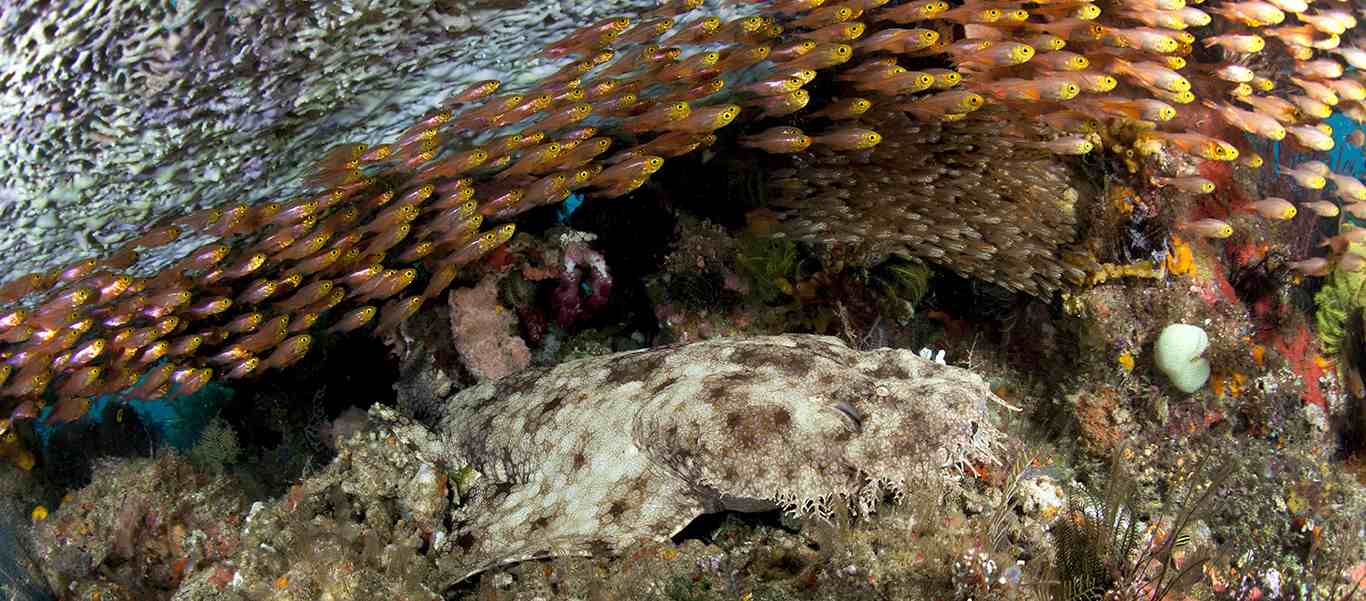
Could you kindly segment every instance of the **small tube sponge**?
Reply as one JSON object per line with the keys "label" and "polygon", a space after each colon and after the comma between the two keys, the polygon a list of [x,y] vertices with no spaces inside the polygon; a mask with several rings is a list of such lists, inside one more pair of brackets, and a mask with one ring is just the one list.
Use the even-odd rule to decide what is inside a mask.
{"label": "small tube sponge", "polygon": [[1204,386],[1210,375],[1210,365],[1202,355],[1209,345],[1208,336],[1204,330],[1196,326],[1185,324],[1173,324],[1168,326],[1161,332],[1155,345],[1156,361],[1157,366],[1169,379],[1176,388],[1187,393],[1192,393]]}

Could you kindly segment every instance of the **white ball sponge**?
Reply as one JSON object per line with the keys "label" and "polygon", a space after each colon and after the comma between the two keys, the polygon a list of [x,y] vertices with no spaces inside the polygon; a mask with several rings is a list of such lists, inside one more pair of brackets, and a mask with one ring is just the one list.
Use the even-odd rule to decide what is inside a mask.
{"label": "white ball sponge", "polygon": [[1208,362],[1202,355],[1209,343],[1207,334],[1204,330],[1196,326],[1185,324],[1172,324],[1163,329],[1155,345],[1156,363],[1159,369],[1165,373],[1175,387],[1186,393],[1192,393],[1204,386],[1210,375],[1210,367]]}

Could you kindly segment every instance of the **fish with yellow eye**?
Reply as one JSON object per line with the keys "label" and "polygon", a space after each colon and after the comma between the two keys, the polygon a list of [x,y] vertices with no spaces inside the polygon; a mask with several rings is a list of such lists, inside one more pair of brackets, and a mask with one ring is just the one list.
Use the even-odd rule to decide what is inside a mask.
{"label": "fish with yellow eye", "polygon": [[369,323],[378,312],[374,306],[367,305],[355,308],[342,315],[335,324],[328,329],[329,332],[337,333],[341,333],[353,331],[362,327]]}
{"label": "fish with yellow eye", "polygon": [[341,248],[334,247],[315,255],[302,259],[289,268],[287,274],[311,275],[322,271],[334,265],[345,251]]}
{"label": "fish with yellow eye", "polygon": [[1123,48],[1136,48],[1156,53],[1164,54],[1177,51],[1180,45],[1174,37],[1178,32],[1168,29],[1153,30],[1145,28],[1138,28],[1126,29],[1101,27],[1105,40],[1109,44]]}
{"label": "fish with yellow eye", "polygon": [[180,238],[185,230],[178,226],[170,225],[157,228],[125,244],[123,248],[129,249],[142,248],[154,248],[164,246]]}
{"label": "fish with yellow eye", "polygon": [[101,365],[87,366],[73,372],[56,388],[55,392],[60,396],[89,396],[95,394],[98,390],[105,367]]}
{"label": "fish with yellow eye", "polygon": [[262,364],[263,369],[280,369],[290,366],[304,357],[310,349],[313,341],[312,335],[306,334],[300,334],[283,341],[268,357]]}
{"label": "fish with yellow eye", "polygon": [[871,100],[859,97],[851,97],[847,98],[838,98],[829,103],[821,109],[810,113],[809,117],[822,117],[834,120],[843,120],[857,118],[869,110],[873,104]]}
{"label": "fish with yellow eye", "polygon": [[625,149],[608,160],[619,163],[626,160],[647,156],[658,156],[664,158],[683,155],[702,146],[710,134],[700,134],[685,132],[671,132],[659,136],[649,142]]}
{"label": "fish with yellow eye", "polygon": [[46,417],[45,422],[49,425],[65,424],[79,420],[87,413],[94,400],[88,396],[65,396],[56,402],[51,413]]}
{"label": "fish with yellow eye", "polygon": [[579,29],[564,38],[550,44],[542,51],[547,58],[555,59],[577,54],[590,53],[611,43],[624,34],[632,21],[629,17],[621,16],[602,20]]}
{"label": "fish with yellow eye", "polygon": [[49,274],[32,273],[21,276],[7,283],[0,287],[0,303],[14,303],[31,293],[43,290],[51,286],[54,278],[50,278]]}
{"label": "fish with yellow eye", "polygon": [[593,183],[593,187],[608,187],[626,181],[630,181],[643,176],[647,176],[658,171],[664,164],[663,156],[645,155],[631,158],[620,162],[606,169],[596,177]]}
{"label": "fish with yellow eye", "polygon": [[648,19],[639,23],[618,37],[616,43],[620,45],[644,44],[660,37],[676,24],[676,19],[664,17],[662,18]]}
{"label": "fish with yellow eye", "polygon": [[80,260],[59,268],[55,270],[56,276],[55,283],[69,283],[84,278],[92,273],[100,264],[99,260],[95,258],[89,258]]}
{"label": "fish with yellow eye", "polygon": [[417,261],[431,253],[435,247],[434,243],[427,240],[423,240],[409,246],[402,250],[398,256],[398,260],[402,262],[409,263]]}
{"label": "fish with yellow eye", "polygon": [[[320,313],[330,310],[342,302],[346,297],[346,290],[340,286],[333,286],[332,292],[310,305],[301,310],[302,312],[309,313]],[[290,332],[294,332],[300,329],[294,327],[293,321],[291,321]]]}
{"label": "fish with yellow eye", "polygon": [[1189,81],[1179,73],[1159,64],[1146,61],[1134,63],[1121,59],[1115,58],[1111,67],[1115,73],[1129,78],[1145,86],[1175,93],[1188,91],[1192,88]]}
{"label": "fish with yellow eye", "polygon": [[402,291],[415,280],[417,273],[416,269],[408,268],[401,270],[387,270],[373,281],[358,289],[357,302],[366,302],[391,297]]}
{"label": "fish with yellow eye", "polygon": [[765,45],[733,48],[722,51],[721,57],[713,69],[722,72],[731,72],[745,69],[768,59],[772,51],[771,46]]}
{"label": "fish with yellow eye", "polygon": [[21,325],[29,318],[32,312],[27,309],[21,307],[12,309],[4,313],[0,313],[0,333],[4,332]]}
{"label": "fish with yellow eye", "polygon": [[222,296],[215,296],[201,299],[183,309],[182,314],[191,319],[205,319],[222,313],[230,308],[233,303],[232,299]]}
{"label": "fish with yellow eye", "polygon": [[824,6],[810,11],[787,24],[792,28],[815,29],[838,23],[842,23],[856,18],[861,9],[843,4]]}
{"label": "fish with yellow eye", "polygon": [[22,397],[37,396],[44,392],[53,377],[53,373],[47,366],[34,363],[18,369],[18,373],[11,377],[9,383],[0,390],[0,396]]}
{"label": "fish with yellow eye", "polygon": [[964,90],[950,90],[898,105],[895,108],[911,115],[920,121],[932,121],[941,120],[945,115],[961,114],[974,111],[982,107],[985,101],[981,95]]}
{"label": "fish with yellow eye", "polygon": [[125,395],[130,398],[149,400],[159,398],[165,395],[165,391],[157,392],[165,388],[169,389],[168,385],[173,375],[180,367],[173,363],[164,363],[153,368],[143,375],[140,383]]}
{"label": "fish with yellow eye", "polygon": [[882,140],[882,136],[875,131],[862,128],[843,128],[819,135],[811,136],[812,144],[843,151],[866,150],[878,145]]}
{"label": "fish with yellow eye", "polygon": [[384,334],[398,327],[401,323],[417,313],[425,300],[420,294],[390,301],[385,304],[382,310],[380,319],[376,326],[376,333]]}
{"label": "fish with yellow eye", "polygon": [[501,87],[502,81],[491,79],[474,82],[463,89],[448,96],[442,103],[442,107],[448,109],[480,100],[493,94]]}
{"label": "fish with yellow eye", "polygon": [[926,69],[922,72],[929,74],[935,78],[934,82],[931,88],[937,90],[946,90],[955,87],[962,81],[962,75],[956,71],[948,69]]}
{"label": "fish with yellow eye", "polygon": [[160,340],[142,349],[142,353],[133,361],[140,365],[149,365],[159,360],[163,357],[167,355],[170,348],[170,342],[165,340]]}
{"label": "fish with yellow eye", "polygon": [[222,378],[230,380],[247,378],[259,372],[262,361],[256,356],[249,355],[229,364]]}
{"label": "fish with yellow eye", "polygon": [[1296,206],[1283,198],[1269,197],[1262,200],[1256,201],[1249,203],[1247,207],[1250,211],[1255,212],[1268,219],[1284,221],[1292,219],[1296,216],[1297,212]]}
{"label": "fish with yellow eye", "polygon": [[1090,66],[1090,62],[1085,56],[1067,51],[1056,51],[1036,55],[1030,62],[1033,66],[1056,71],[1080,71],[1086,69]]}
{"label": "fish with yellow eye", "polygon": [[519,123],[525,119],[549,109],[555,102],[554,95],[545,92],[529,96],[516,107],[497,116],[491,120],[491,125],[495,127],[503,127]]}
{"label": "fish with yellow eye", "polygon": [[536,122],[535,126],[548,130],[554,130],[564,128],[583,120],[592,113],[593,107],[592,103],[581,102],[564,108],[549,114]]}
{"label": "fish with yellow eye", "polygon": [[1161,187],[1173,187],[1183,191],[1195,194],[1208,194],[1214,192],[1216,188],[1216,184],[1211,180],[1201,177],[1196,176],[1176,177],[1167,177],[1155,176],[1150,178],[1151,184]]}
{"label": "fish with yellow eye", "polygon": [[720,18],[713,16],[709,16],[689,22],[682,29],[670,36],[661,40],[660,44],[667,47],[674,46],[698,44],[703,43],[713,37],[722,23]]}
{"label": "fish with yellow eye", "polygon": [[816,47],[800,57],[781,63],[778,67],[778,72],[799,69],[821,70],[845,63],[853,56],[853,47],[847,44],[837,43],[818,43]]}
{"label": "fish with yellow eye", "polygon": [[1248,133],[1260,136],[1275,141],[1283,140],[1287,133],[1284,127],[1273,118],[1257,112],[1243,110],[1229,105],[1220,105],[1205,100],[1204,105],[1214,111],[1223,121]]}
{"label": "fish with yellow eye", "polygon": [[471,200],[461,205],[444,209],[433,216],[428,223],[424,224],[423,238],[430,238],[441,234],[450,230],[466,220],[477,215],[478,204]]}
{"label": "fish with yellow eye", "polygon": [[934,19],[940,16],[949,10],[949,4],[943,0],[919,0],[888,8],[884,8],[874,14],[875,19],[891,21],[900,24],[904,24]]}
{"label": "fish with yellow eye", "polygon": [[237,340],[225,353],[220,355],[215,362],[221,363],[226,359],[240,359],[244,354],[251,354],[258,353],[273,347],[286,337],[291,316],[287,315],[279,315],[266,322],[258,331],[244,336]]}
{"label": "fish with yellow eye", "polygon": [[412,224],[405,222],[378,233],[376,237],[370,239],[369,243],[360,250],[360,256],[376,255],[387,251],[406,239],[412,229]]}
{"label": "fish with yellow eye", "polygon": [[1035,50],[1030,46],[1018,42],[1006,41],[992,44],[982,49],[961,53],[957,57],[957,62],[960,68],[991,68],[1022,64],[1030,61],[1035,55]]}
{"label": "fish with yellow eye", "polygon": [[258,311],[248,313],[237,316],[224,325],[223,329],[230,333],[244,333],[256,330],[264,321],[264,315]]}
{"label": "fish with yellow eye", "polygon": [[1191,104],[1195,99],[1194,94],[1189,90],[1178,92],[1170,92],[1166,90],[1158,89],[1153,88],[1149,90],[1153,95],[1163,100],[1180,104]]}
{"label": "fish with yellow eye", "polygon": [[678,121],[687,117],[692,113],[692,107],[688,102],[680,101],[656,107],[644,113],[627,119],[622,122],[623,129],[632,133],[642,133],[647,131],[659,129],[671,122]]}
{"label": "fish with yellow eye", "polygon": [[746,104],[763,110],[762,117],[778,117],[790,114],[800,110],[810,102],[810,93],[804,89],[800,89],[784,95],[755,98]]}
{"label": "fish with yellow eye", "polygon": [[1088,70],[1058,72],[1053,73],[1054,77],[1071,82],[1076,85],[1083,91],[1093,93],[1105,93],[1114,90],[1118,83],[1117,79],[1109,75]]}
{"label": "fish with yellow eye", "polygon": [[733,104],[704,107],[695,110],[686,118],[671,122],[665,125],[664,129],[668,131],[692,133],[708,133],[730,124],[740,113],[741,109],[739,105]]}
{"label": "fish with yellow eye", "polygon": [[178,357],[193,355],[203,344],[206,338],[203,335],[195,334],[181,337],[171,341],[167,352],[167,356]]}
{"label": "fish with yellow eye", "polygon": [[1203,38],[1202,43],[1207,48],[1218,46],[1229,52],[1248,54],[1261,52],[1265,47],[1265,39],[1258,35],[1226,34]]}
{"label": "fish with yellow eye", "polygon": [[518,162],[500,172],[495,179],[505,179],[514,176],[532,174],[553,168],[554,162],[559,156],[563,149],[563,145],[558,142],[552,142],[528,149],[518,161]]}
{"label": "fish with yellow eye", "polygon": [[1165,132],[1152,131],[1141,134],[1139,138],[1153,138],[1176,147],[1187,153],[1210,160],[1233,161],[1237,159],[1239,155],[1237,149],[1228,143],[1205,135],[1193,133]]}
{"label": "fish with yellow eye", "polygon": [[454,178],[478,168],[484,164],[490,157],[489,152],[482,148],[472,148],[441,159],[418,170],[413,177],[413,182],[423,182],[437,178]]}
{"label": "fish with yellow eye", "polygon": [[741,91],[760,96],[771,96],[787,94],[801,88],[805,84],[802,80],[790,77],[774,77],[760,80],[752,84],[742,87]]}
{"label": "fish with yellow eye", "polygon": [[1225,222],[1217,219],[1207,218],[1185,223],[1178,225],[1177,229],[1181,231],[1190,233],[1205,238],[1224,239],[1229,237],[1233,234],[1233,230],[1232,226]]}
{"label": "fish with yellow eye", "polygon": [[609,149],[612,144],[612,138],[603,136],[591,138],[583,141],[568,152],[564,152],[555,162],[555,167],[572,169],[585,165]]}
{"label": "fish with yellow eye", "polygon": [[296,291],[288,297],[276,302],[274,306],[277,310],[286,311],[297,311],[313,303],[329,294],[334,286],[332,280],[323,279],[309,283]]}
{"label": "fish with yellow eye", "polygon": [[1018,39],[1022,42],[1036,49],[1036,53],[1043,53],[1060,50],[1066,47],[1066,40],[1056,35],[1048,33],[1037,33]]}
{"label": "fish with yellow eye", "polygon": [[1030,80],[1013,78],[999,80],[977,87],[976,91],[1002,100],[1033,101],[1063,101],[1072,99],[1080,93],[1080,87],[1068,80],[1060,77],[1045,77]]}
{"label": "fish with yellow eye", "polygon": [[200,390],[212,380],[214,370],[210,368],[181,368],[172,373],[171,379],[174,386],[172,390],[178,396],[189,396]]}
{"label": "fish with yellow eye", "polygon": [[[364,232],[381,232],[392,228],[397,225],[410,222],[417,218],[421,211],[420,201],[395,204],[372,217],[371,222],[361,227]],[[429,183],[428,185],[423,186],[423,190],[429,194],[432,187]]]}
{"label": "fish with yellow eye", "polygon": [[247,305],[259,304],[264,301],[277,292],[278,285],[276,281],[269,278],[260,278],[250,283],[234,301],[236,304]]}
{"label": "fish with yellow eye", "polygon": [[768,58],[777,63],[784,63],[803,56],[816,48],[819,44],[812,40],[799,40],[771,48]]}
{"label": "fish with yellow eye", "polygon": [[230,253],[231,249],[229,245],[219,242],[215,242],[198,247],[175,265],[175,269],[182,271],[188,270],[193,271],[206,271],[214,268]]}
{"label": "fish with yellow eye", "polygon": [[474,240],[468,243],[443,261],[454,266],[459,266],[467,264],[481,257],[507,241],[515,231],[515,225],[510,223],[502,225],[495,229],[484,233]]}
{"label": "fish with yellow eye", "polygon": [[1331,134],[1314,127],[1302,125],[1290,125],[1285,128],[1287,133],[1300,145],[1310,149],[1322,151],[1333,150],[1335,142]]}
{"label": "fish with yellow eye", "polygon": [[867,38],[857,41],[854,45],[860,54],[868,54],[878,52],[887,52],[898,54],[911,52],[932,46],[940,40],[939,32],[930,29],[916,28],[907,29],[893,28],[887,28],[871,35]]}
{"label": "fish with yellow eye", "polygon": [[961,24],[990,24],[995,23],[1003,18],[1004,14],[1001,9],[992,7],[985,7],[977,3],[970,3],[938,14],[935,19]]}

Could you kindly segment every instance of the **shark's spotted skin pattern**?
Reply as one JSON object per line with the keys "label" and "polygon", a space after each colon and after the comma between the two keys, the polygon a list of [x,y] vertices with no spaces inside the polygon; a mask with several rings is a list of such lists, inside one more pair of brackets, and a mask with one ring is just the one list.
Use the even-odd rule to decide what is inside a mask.
{"label": "shark's spotted skin pattern", "polygon": [[449,465],[468,465],[479,472],[464,509],[465,527],[456,530],[452,550],[472,572],[533,557],[603,553],[641,539],[671,537],[700,514],[725,508],[747,510],[776,506],[822,515],[843,497],[866,512],[881,490],[895,491],[948,475],[965,461],[991,461],[1000,433],[988,424],[986,412],[992,394],[982,378],[966,370],[934,363],[905,350],[855,351],[831,337],[791,335],[721,339],[574,361],[546,370],[532,370],[462,391],[451,399],[441,430]]}

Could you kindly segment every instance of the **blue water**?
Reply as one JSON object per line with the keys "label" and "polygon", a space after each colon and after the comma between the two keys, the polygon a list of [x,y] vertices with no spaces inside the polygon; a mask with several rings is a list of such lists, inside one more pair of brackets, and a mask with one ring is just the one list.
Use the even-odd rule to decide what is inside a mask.
{"label": "blue water", "polygon": [[194,446],[204,428],[217,414],[221,406],[233,397],[233,389],[216,383],[210,383],[192,395],[178,395],[173,391],[165,397],[157,399],[131,399],[121,395],[103,395],[96,398],[84,416],[72,423],[52,425],[46,424],[46,419],[54,410],[54,404],[50,402],[33,422],[35,432],[39,439],[42,452],[46,453],[51,435],[62,428],[88,424],[98,424],[107,415],[120,416],[120,411],[108,411],[111,405],[121,405],[123,410],[134,412],[141,422],[153,432],[160,444],[185,452]]}

